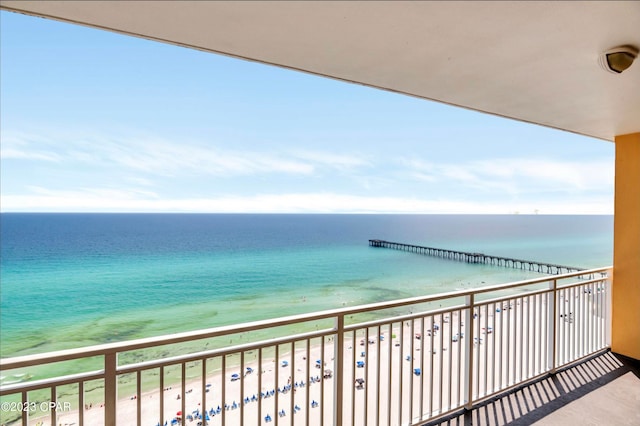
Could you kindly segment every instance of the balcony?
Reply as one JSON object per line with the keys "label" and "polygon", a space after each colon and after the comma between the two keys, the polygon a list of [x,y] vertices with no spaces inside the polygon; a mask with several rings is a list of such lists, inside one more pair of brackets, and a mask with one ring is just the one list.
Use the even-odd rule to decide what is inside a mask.
{"label": "balcony", "polygon": [[[576,371],[588,382],[597,381],[618,369],[620,362],[610,352],[611,268],[601,268],[471,290],[380,303],[145,339],[1,360],[2,377],[15,377],[17,382],[0,387],[4,421],[8,424],[149,425],[165,424],[254,425],[272,424],[293,425],[414,425],[446,421],[455,423],[474,416],[491,425],[521,418],[538,419],[566,399],[567,388],[582,390],[588,385],[570,373]],[[45,379],[18,381],[36,367],[65,372]],[[565,369],[580,360],[588,360],[579,367]],[[588,371],[604,371],[601,376]]]}
{"label": "balcony", "polygon": [[533,424],[542,426],[569,425],[636,425],[640,423],[640,412],[637,407],[640,396],[640,366],[637,361],[607,351],[593,356],[581,362],[560,370],[555,374],[522,386],[506,394],[485,401],[479,404],[470,411],[453,415],[428,424],[438,424],[450,426],[468,424],[478,425]]}

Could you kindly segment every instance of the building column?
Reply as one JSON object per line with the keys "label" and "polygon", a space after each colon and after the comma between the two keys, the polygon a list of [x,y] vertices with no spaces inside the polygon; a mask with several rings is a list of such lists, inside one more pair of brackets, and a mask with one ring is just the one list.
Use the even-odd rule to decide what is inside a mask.
{"label": "building column", "polygon": [[615,177],[613,282],[612,301],[612,351],[635,359],[640,360],[640,133],[616,136],[615,141]]}

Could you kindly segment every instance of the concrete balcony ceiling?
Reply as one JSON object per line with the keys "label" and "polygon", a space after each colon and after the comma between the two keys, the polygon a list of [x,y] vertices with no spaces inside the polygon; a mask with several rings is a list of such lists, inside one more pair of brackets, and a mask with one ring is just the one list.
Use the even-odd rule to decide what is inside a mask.
{"label": "concrete balcony ceiling", "polygon": [[246,1],[0,1],[2,8],[274,65],[396,92],[608,140],[616,136],[640,131],[640,59],[622,74],[607,73],[598,64],[599,55],[607,49],[622,45],[640,46],[640,2],[635,1],[441,2],[378,1],[372,2]]}

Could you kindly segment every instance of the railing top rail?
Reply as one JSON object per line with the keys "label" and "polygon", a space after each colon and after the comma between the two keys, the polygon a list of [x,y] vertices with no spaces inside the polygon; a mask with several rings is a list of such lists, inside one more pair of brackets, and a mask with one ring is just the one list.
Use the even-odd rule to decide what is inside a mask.
{"label": "railing top rail", "polygon": [[351,315],[386,309],[391,309],[404,306],[460,297],[505,290],[596,273],[608,272],[613,267],[609,266],[526,280],[472,289],[468,289],[436,294],[375,303],[370,304],[295,315],[273,319],[268,319],[239,324],[228,325],[211,328],[132,340],[57,351],[53,352],[0,359],[0,371],[14,369],[38,364],[51,363],[89,357],[179,343],[216,337],[221,336],[289,325],[299,323],[316,321],[333,318],[344,315]]}

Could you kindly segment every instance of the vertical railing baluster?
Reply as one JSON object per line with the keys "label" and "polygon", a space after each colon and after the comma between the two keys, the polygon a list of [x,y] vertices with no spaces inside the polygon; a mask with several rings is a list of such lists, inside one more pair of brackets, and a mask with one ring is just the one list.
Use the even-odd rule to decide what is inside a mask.
{"label": "vertical railing baluster", "polygon": [[605,297],[604,310],[605,308],[605,319],[603,322],[605,339],[603,346],[610,347],[611,345],[611,335],[612,313],[611,306],[612,308],[612,272],[610,269],[607,273],[607,278],[603,282]]}
{"label": "vertical railing baluster", "polygon": [[116,372],[117,366],[117,353],[113,352],[109,352],[104,354],[104,382],[105,384],[104,393],[105,402],[104,407],[105,409],[104,414],[105,426],[115,426],[116,422],[116,410],[117,388]]}
{"label": "vertical railing baluster", "polygon": [[[29,411],[25,409],[21,410],[21,418],[22,426],[27,426],[28,424],[28,415]],[[21,401],[23,405],[22,404],[23,407],[27,405],[28,405],[28,393],[24,390],[21,394]]]}
{"label": "vertical railing baluster", "polygon": [[587,352],[586,343],[586,337],[588,336],[587,315],[586,317],[587,310],[586,299],[587,301],[586,292],[586,286],[581,286],[579,290],[579,294],[581,298],[581,309],[580,334],[580,356],[584,356]]}
{"label": "vertical railing baluster", "polygon": [[429,374],[429,416],[432,416],[435,410],[435,398],[433,372],[435,371],[434,367],[435,363],[434,358],[435,351],[434,350],[434,343],[435,339],[434,332],[434,316],[430,315],[430,319],[429,323],[430,327],[429,338],[430,336],[429,359],[429,370],[432,374]]}
{"label": "vertical railing baluster", "polygon": [[517,341],[519,337],[519,344],[516,344],[516,350],[518,351],[519,371],[518,373],[517,369],[515,376],[518,378],[514,381],[522,381],[523,379],[524,348],[524,296],[516,302],[516,307],[517,321],[519,324],[519,331],[517,332],[516,341]]}
{"label": "vertical railing baluster", "polygon": [[[491,380],[490,393],[494,393],[496,390],[496,365],[498,358],[496,355],[496,304],[492,302],[491,307],[491,313],[493,320],[491,327],[491,356],[492,360],[491,363]],[[489,307],[487,307],[487,312],[489,312]]]}
{"label": "vertical railing baluster", "polygon": [[586,285],[584,285],[579,288],[580,304],[581,313],[580,316],[581,317],[579,334],[580,336],[580,357],[584,356],[587,352],[586,345],[586,337],[588,332],[586,311],[587,313],[586,300]]}
{"label": "vertical railing baluster", "polygon": [[377,420],[379,424],[381,417],[380,411],[381,407],[380,401],[382,389],[381,382],[381,368],[380,345],[380,338],[379,340],[380,332],[380,325],[376,325],[375,331],[376,361],[375,369],[376,367],[376,374],[377,390],[376,394]]}
{"label": "vertical railing baluster", "polygon": [[449,333],[447,339],[447,343],[449,356],[448,375],[448,388],[449,392],[448,399],[449,409],[453,409],[453,375],[454,371],[453,366],[453,318],[452,311],[448,312],[449,318]]}
{"label": "vertical railing baluster", "polygon": [[344,315],[341,314],[336,317],[336,326],[335,326],[337,335],[334,344],[334,362],[336,378],[334,382],[334,392],[335,398],[334,405],[335,415],[334,417],[336,426],[341,426],[343,422],[343,401],[344,379],[344,364],[343,360],[344,340]]}
{"label": "vertical railing baluster", "polygon": [[[563,362],[562,361],[564,342],[564,328],[562,322],[558,322],[558,318],[562,318],[565,307],[564,298],[564,290],[561,289],[557,290],[557,294],[556,317],[556,353],[557,351],[556,364]],[[553,365],[552,368],[555,368],[556,365]]]}
{"label": "vertical railing baluster", "polygon": [[557,315],[556,308],[558,296],[557,281],[556,279],[552,279],[550,283],[551,297],[548,304],[548,315],[549,319],[548,324],[549,326],[547,351],[548,349],[547,369],[554,375],[556,371],[557,349]]}
{"label": "vertical railing baluster", "polygon": [[[523,303],[527,302],[526,303],[526,313],[524,316],[526,323],[524,328],[524,332],[526,336],[524,341],[525,343],[523,348],[524,360],[524,368],[523,372],[524,376],[523,380],[529,378],[531,374],[530,371],[530,356],[529,358],[530,346],[531,334],[530,332],[532,327],[531,318],[531,297],[526,295],[523,299]],[[524,311],[524,305],[523,308]]]}
{"label": "vertical railing baluster", "polygon": [[[364,416],[364,420],[363,424],[366,425],[368,424],[368,414],[370,393],[371,383],[369,371],[370,367],[370,363],[368,347],[369,332],[369,328],[366,326],[364,336],[364,351],[365,359],[364,374],[366,382],[365,385],[365,393]],[[376,419],[377,422],[377,416]]]}
{"label": "vertical railing baluster", "polygon": [[477,336],[477,340],[474,339],[473,352],[474,350],[474,363],[472,364],[473,372],[474,393],[475,399],[479,399],[481,395],[480,390],[482,366],[481,361],[482,356],[481,335],[481,307],[476,305],[474,309],[475,318],[474,323],[474,336]]}
{"label": "vertical railing baluster", "polygon": [[[501,300],[500,305],[500,328],[498,348],[499,355],[498,356],[498,389],[503,389],[503,361],[505,357],[503,348],[504,334],[504,304]],[[495,330],[494,333],[498,333]]]}
{"label": "vertical railing baluster", "polygon": [[[262,395],[262,384],[263,368],[262,363],[263,349],[265,349],[261,347],[258,349],[256,369],[257,378],[258,416],[257,421],[260,423],[263,416],[263,401],[264,399]],[[309,410],[308,405],[305,409],[307,420],[307,424],[309,417]],[[308,338],[307,341],[307,351],[306,355],[307,359],[309,358],[308,343]],[[307,396],[306,400],[308,401],[308,390],[307,391]],[[304,387],[308,389],[307,385]]]}
{"label": "vertical railing baluster", "polygon": [[545,364],[546,353],[547,349],[545,337],[547,336],[548,323],[548,319],[542,306],[547,307],[549,304],[549,300],[548,293],[543,293],[538,300],[538,316],[540,323],[540,331],[538,343],[539,346],[538,351],[538,373],[542,373],[548,370]]}
{"label": "vertical railing baluster", "polygon": [[84,425],[84,413],[85,409],[84,396],[84,383],[85,382],[81,381],[77,384],[79,385],[78,390],[78,409],[79,421],[79,425],[82,426]]}
{"label": "vertical railing baluster", "polygon": [[309,388],[311,388],[311,380],[310,382],[311,374],[311,339],[307,337],[307,349],[306,347],[307,354],[307,372],[305,376],[304,380],[306,384],[304,388],[305,394],[305,401],[306,423],[304,424],[309,424],[311,417],[311,406],[309,400],[309,396],[310,392]]}
{"label": "vertical railing baluster", "polygon": [[352,351],[350,363],[350,369],[352,373],[353,385],[355,386],[350,386],[351,392],[351,425],[355,425],[355,415],[356,407],[355,402],[357,395],[355,387],[356,373],[357,369],[356,365],[357,337],[357,331],[353,330],[350,335],[351,337],[351,345]]}
{"label": "vertical railing baluster", "polygon": [[[413,346],[415,339],[416,333],[415,322],[414,318],[409,325],[409,341],[411,342],[409,345],[409,352],[411,357],[411,361],[409,361],[409,395],[405,398],[401,396],[400,401],[409,401],[409,423],[413,417],[413,367],[415,350]],[[400,388],[401,395],[404,386]],[[402,406],[400,406],[400,412],[402,412]],[[402,415],[400,415],[400,421],[402,421]]]}
{"label": "vertical railing baluster", "polygon": [[512,363],[511,360],[511,299],[507,299],[506,318],[506,328],[505,351],[505,375],[506,387],[510,386],[511,368]]}
{"label": "vertical railing baluster", "polygon": [[594,325],[595,324],[594,320],[594,316],[596,312],[596,306],[594,305],[596,298],[595,284],[591,283],[589,286],[589,339],[587,345],[589,348],[589,352],[592,352],[596,350],[596,346],[594,343],[593,335]]}
{"label": "vertical railing baluster", "polygon": [[[388,323],[384,325],[388,331],[389,329],[387,344],[387,403],[389,408],[388,411],[388,419],[389,425],[391,422],[391,410],[392,394],[391,390],[392,376],[392,363],[393,359],[391,349],[392,349],[391,340],[391,335],[392,323]],[[401,408],[401,404],[399,404],[399,411],[400,417],[402,412]],[[401,393],[401,386],[400,389],[400,393]]]}
{"label": "vertical railing baluster", "polygon": [[[405,349],[404,341],[405,343],[404,332],[404,322],[402,325],[402,330],[400,334],[402,340],[402,344],[400,352],[401,355],[398,358],[398,371],[400,386],[399,384],[399,389],[402,389],[404,385],[403,382],[403,378],[404,374],[402,366],[402,354]],[[393,424],[402,424],[402,392],[398,391],[396,394],[396,404],[398,404],[398,416],[396,420]],[[391,407],[388,408],[391,410]]]}
{"label": "vertical railing baluster", "polygon": [[[420,357],[419,366],[421,373],[419,377],[419,390],[420,394],[419,415],[420,420],[424,418],[424,388],[425,390],[424,380],[425,372],[424,365],[426,333],[425,321],[426,317],[422,316],[420,319],[420,329],[421,337],[419,342],[420,350]],[[414,360],[413,356],[414,352],[413,345],[415,334],[411,334],[410,336],[411,346],[410,344],[411,362],[409,368],[409,374],[412,374],[413,370]],[[402,327],[400,332],[403,333]],[[414,388],[412,385],[412,392]]]}
{"label": "vertical railing baluster", "polygon": [[[182,361],[181,366],[181,376],[182,380],[181,393],[181,407],[182,417],[184,421],[186,414],[186,379],[187,381],[186,372],[186,363]],[[140,380],[140,372],[138,372],[138,380]],[[137,386],[140,392],[140,385]],[[140,400],[140,396],[138,396],[138,400]]]}
{"label": "vertical railing baluster", "polygon": [[50,391],[50,400],[52,403],[49,408],[50,414],[51,424],[53,425],[57,424],[56,411],[54,408],[54,404],[57,399],[56,391],[57,387],[55,386],[51,386]]}
{"label": "vertical railing baluster", "polygon": [[[227,382],[226,377],[226,355],[221,355],[221,393],[220,397],[221,401],[221,422],[224,426],[225,423],[226,411],[226,393],[228,380]],[[202,407],[204,411],[206,411],[207,403],[206,393],[207,387],[207,358],[202,358],[202,384],[201,382],[202,389]],[[203,420],[205,417],[203,415]]]}
{"label": "vertical railing baluster", "polygon": [[606,291],[609,291],[605,287],[604,282],[600,282],[597,286],[601,289],[598,294],[598,322],[597,326],[598,334],[597,338],[598,340],[598,346],[599,348],[603,347],[606,343],[606,328],[608,328],[606,324],[607,316],[605,308],[606,302]]}
{"label": "vertical railing baluster", "polygon": [[[488,364],[489,331],[488,319],[489,315],[489,304],[484,305],[485,310],[484,315],[484,325],[485,329],[484,340],[484,390],[483,396],[489,394],[488,390],[489,362]],[[479,348],[479,354],[480,352],[480,346]]]}
{"label": "vertical railing baluster", "polygon": [[[160,393],[159,403],[160,405],[160,424],[163,425],[165,420],[164,419],[164,401],[165,397],[164,386],[164,365],[159,368]],[[203,393],[203,397],[204,399],[204,395]]]}
{"label": "vertical railing baluster", "polygon": [[439,327],[438,331],[439,339],[439,345],[438,358],[439,364],[438,387],[439,405],[439,409],[438,413],[441,414],[443,413],[444,403],[443,384],[444,368],[444,362],[445,358],[443,349],[444,337],[444,333],[443,320],[442,314],[438,314],[439,322]]}
{"label": "vertical railing baluster", "polygon": [[544,335],[545,337],[548,329],[547,324],[548,318],[545,317],[543,307],[544,306],[548,305],[548,292],[543,294],[539,295],[538,301],[537,314],[540,325],[538,332],[538,348],[537,357],[538,367],[536,371],[539,374],[543,373],[546,369],[545,366],[545,362],[546,346],[544,340]]}
{"label": "vertical railing baluster", "polygon": [[[321,379],[320,384],[320,424],[324,426],[324,422],[325,400],[325,390],[324,385],[325,381]],[[321,353],[320,357],[321,361],[321,375],[324,371],[325,361],[325,337],[324,334],[321,338]],[[276,412],[277,410],[277,406],[276,404]],[[276,401],[277,404],[277,398]]]}
{"label": "vertical railing baluster", "polygon": [[565,311],[565,316],[564,320],[567,327],[568,347],[568,357],[563,361],[561,365],[565,363],[573,361],[575,354],[575,335],[574,331],[575,327],[575,297],[574,292],[575,288],[572,287],[567,290],[569,294],[569,305],[568,309],[569,311],[568,315]]}
{"label": "vertical railing baluster", "polygon": [[562,365],[567,356],[567,335],[568,331],[566,327],[566,322],[563,320],[566,319],[568,302],[567,295],[568,289],[560,289],[558,292],[559,296],[557,310],[557,329],[556,334],[558,355],[556,359],[556,368]]}
{"label": "vertical railing baluster", "polygon": [[462,348],[463,344],[462,321],[462,310],[458,309],[457,312],[457,330],[458,342],[457,346],[458,350],[457,357],[457,393],[456,406],[459,407],[464,406],[464,392],[462,384],[463,374],[463,367]]}
{"label": "vertical railing baluster", "polygon": [[[289,399],[290,403],[289,410],[292,415],[295,414],[295,400],[294,396],[296,392],[295,387],[295,383],[297,382],[296,375],[296,341],[292,341],[291,344],[291,373],[290,375],[291,379],[289,383],[291,387],[289,391],[290,398]],[[336,368],[342,370],[341,366]],[[337,380],[337,371],[336,373],[336,382]],[[245,424],[241,422],[241,425]]]}
{"label": "vertical railing baluster", "polygon": [[573,309],[573,313],[571,317],[572,322],[570,323],[572,328],[573,336],[574,348],[571,360],[572,362],[580,357],[580,328],[581,324],[580,321],[581,317],[580,312],[580,306],[581,302],[580,295],[580,287],[573,287],[572,289],[574,293],[573,296],[573,300],[574,304]]}
{"label": "vertical railing baluster", "polygon": [[[141,400],[141,371],[137,371],[136,374],[136,422],[138,426],[140,426],[142,422],[141,417],[142,417]],[[183,408],[183,412],[184,414],[184,410]]]}
{"label": "vertical railing baluster", "polygon": [[604,293],[599,290],[602,286],[602,283],[597,283],[598,288],[596,294],[597,294],[596,317],[596,346],[601,349],[604,338],[604,330],[602,325],[605,320],[605,316],[603,307],[604,303]]}
{"label": "vertical railing baluster", "polygon": [[604,346],[606,342],[606,320],[607,316],[606,311],[606,291],[609,291],[605,287],[603,282],[598,283],[600,290],[598,296],[598,347]]}
{"label": "vertical railing baluster", "polygon": [[464,376],[466,395],[466,402],[465,407],[467,410],[471,410],[473,402],[473,377],[474,373],[473,368],[473,354],[474,332],[474,318],[473,314],[475,302],[474,294],[473,293],[465,297],[465,300],[467,308],[465,316],[465,325],[467,326],[468,334],[467,339],[465,339],[465,360],[466,362]]}
{"label": "vertical railing baluster", "polygon": [[[280,357],[279,353],[280,349],[280,344],[275,344],[275,359],[274,363],[275,379],[275,413],[274,417],[276,426],[279,424],[279,407],[280,391],[279,393],[280,385],[280,374],[279,370],[280,366]],[[321,419],[320,424],[323,424],[322,415],[323,410],[324,412],[324,381],[321,381],[321,396],[320,400],[321,404]],[[324,355],[324,337],[322,337],[322,352]]]}
{"label": "vertical railing baluster", "polygon": [[528,335],[527,372],[527,376],[528,378],[536,375],[535,362],[537,348],[536,343],[536,333],[538,324],[536,314],[536,299],[537,295],[528,296],[528,310],[527,314],[528,322]]}
{"label": "vertical railing baluster", "polygon": [[[244,388],[245,384],[245,378],[244,374],[245,370],[245,351],[239,352],[240,362],[240,369],[239,373],[240,381],[240,393],[239,398],[240,400],[239,425],[244,425],[244,398],[245,392]],[[293,413],[293,411],[290,412]]]}

